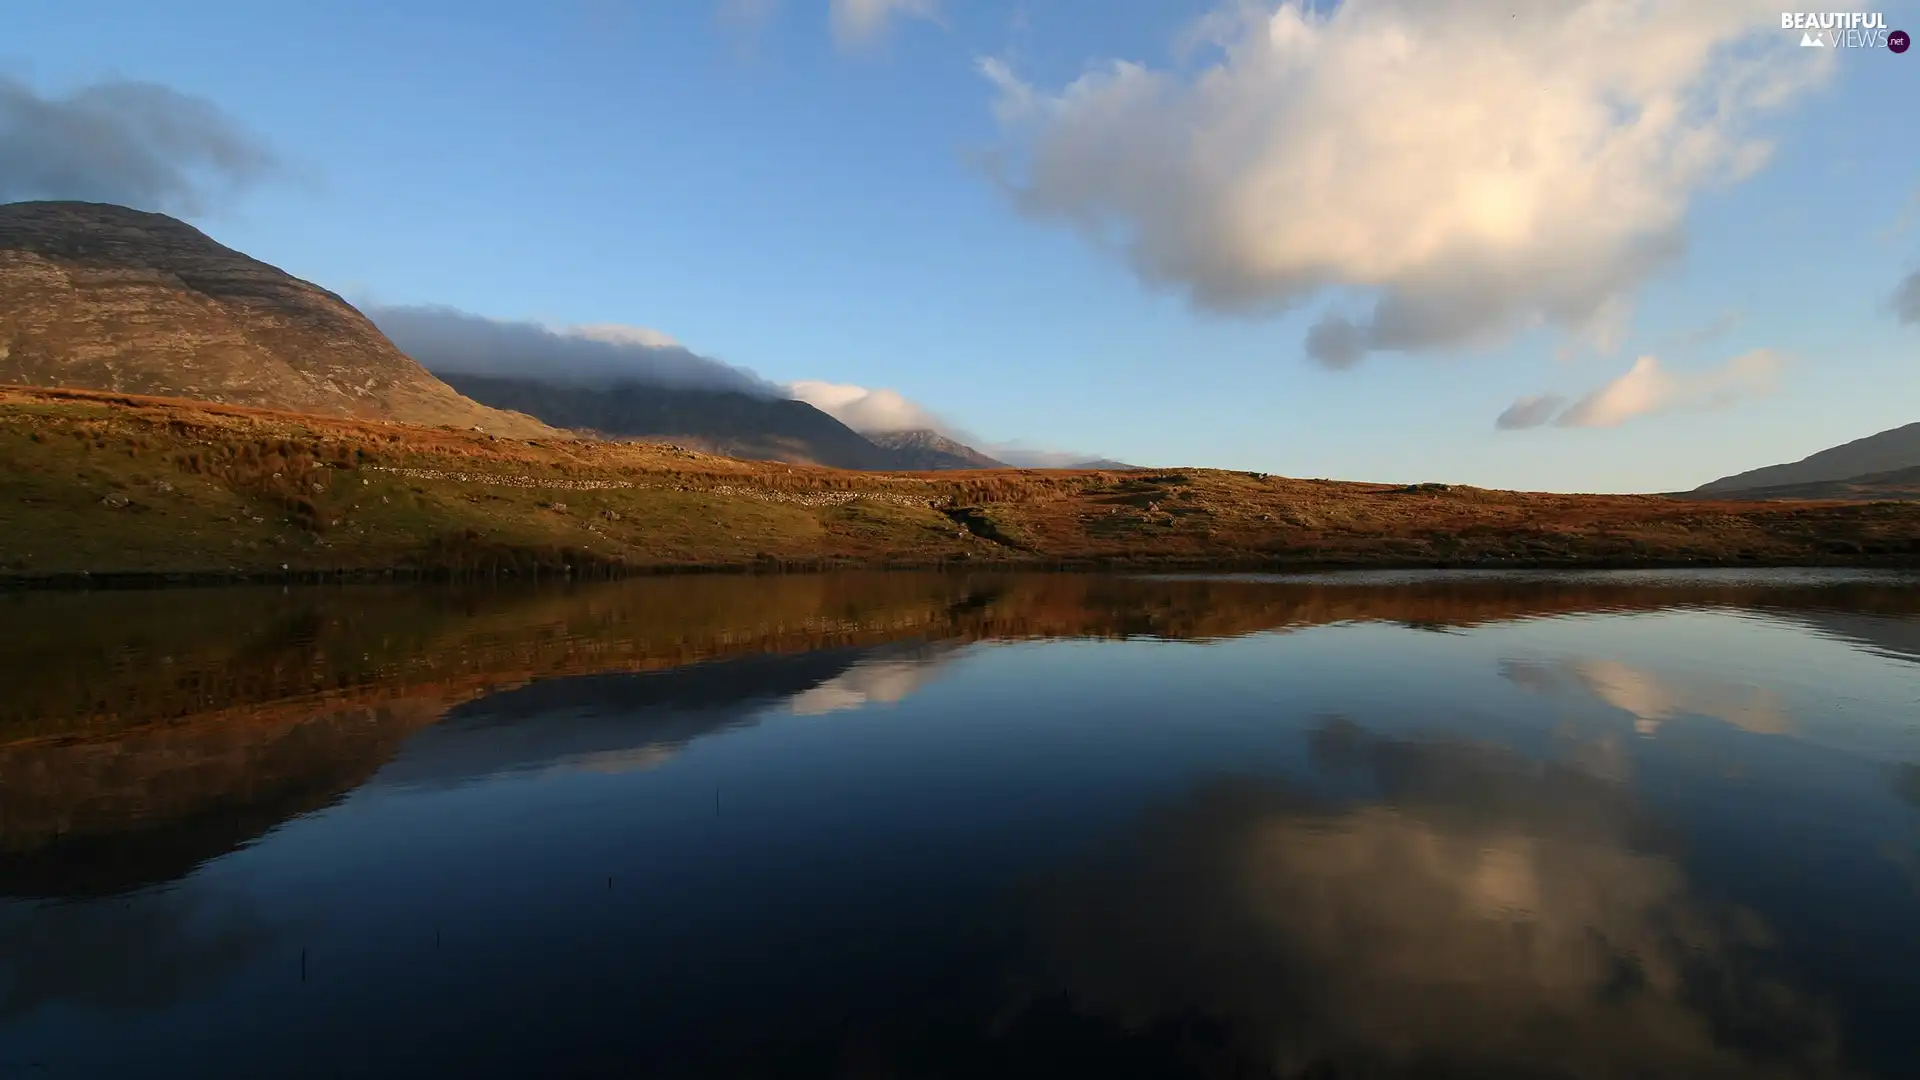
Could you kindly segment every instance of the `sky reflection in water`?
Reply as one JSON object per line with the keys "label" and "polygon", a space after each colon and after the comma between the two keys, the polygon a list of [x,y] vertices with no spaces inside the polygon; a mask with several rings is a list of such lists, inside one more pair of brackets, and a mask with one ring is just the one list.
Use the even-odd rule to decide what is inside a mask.
{"label": "sky reflection in water", "polygon": [[1920,963],[1920,592],[1909,579],[1731,577],[1316,581],[893,577],[627,583],[569,593],[228,592],[13,598],[0,612],[46,632],[0,651],[17,703],[0,720],[0,1069],[61,1076],[746,1075],[836,1076],[1897,1075],[1920,1049],[1908,1028]]}

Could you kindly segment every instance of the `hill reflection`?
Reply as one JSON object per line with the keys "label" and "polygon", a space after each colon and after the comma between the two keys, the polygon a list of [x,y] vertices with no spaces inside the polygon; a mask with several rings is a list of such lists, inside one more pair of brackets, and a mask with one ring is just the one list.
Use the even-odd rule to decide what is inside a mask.
{"label": "hill reflection", "polygon": [[[1712,607],[1776,614],[1875,654],[1914,659],[1920,589],[1858,580],[1773,586],[1762,577],[1720,580],[1448,578],[1393,583],[1031,575],[860,574],[795,577],[665,577],[550,590],[383,588],[265,589],[19,594],[0,598],[7,625],[31,629],[0,640],[0,667],[8,687],[0,713],[0,895],[93,896],[170,880],[368,782],[447,785],[474,776],[564,764],[600,768],[645,768],[709,733],[748,723],[769,707],[814,716],[900,701],[973,642],[1061,637],[1211,639],[1369,620],[1437,630],[1576,614]],[[1692,705],[1686,691],[1591,666],[1510,668],[1508,678],[1542,692],[1577,686],[1655,721]],[[1740,715],[1772,723],[1762,701]]]}

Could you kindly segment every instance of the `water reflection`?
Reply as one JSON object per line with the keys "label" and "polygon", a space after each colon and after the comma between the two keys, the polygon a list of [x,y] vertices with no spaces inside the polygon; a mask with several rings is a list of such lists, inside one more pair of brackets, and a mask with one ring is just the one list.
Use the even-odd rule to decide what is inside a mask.
{"label": "water reflection", "polygon": [[949,662],[959,654],[958,646],[930,644],[911,648],[886,650],[860,660],[849,670],[793,696],[789,705],[793,714],[812,716],[860,708],[870,705],[897,704],[942,675]]}
{"label": "water reflection", "polygon": [[137,903],[62,904],[30,909],[0,907],[0,1025],[53,1005],[80,1006],[122,1015],[163,1009],[182,999],[211,991],[273,947],[278,935],[255,911],[243,904],[171,892]]}
{"label": "water reflection", "polygon": [[1802,1075],[1837,1071],[1833,1020],[1815,1001],[1767,971],[1768,928],[1752,913],[1702,902],[1673,858],[1673,845],[1619,786],[1493,747],[1440,740],[1386,740],[1345,722],[1315,732],[1315,756],[1322,769],[1376,788],[1375,799],[1336,799],[1302,787],[1250,778],[1210,782],[1142,819],[1131,833],[1038,889],[1045,959],[1032,992],[1043,1000],[1055,993],[1125,1029],[1156,1029],[1197,1015],[1217,1022],[1238,1064],[1261,1075]]}
{"label": "water reflection", "polygon": [[1640,735],[1655,736],[1665,722],[1684,715],[1713,718],[1743,730],[1761,734],[1786,734],[1792,730],[1792,723],[1776,693],[1765,687],[1741,687],[1682,673],[1662,674],[1612,659],[1583,658],[1544,662],[1514,659],[1501,662],[1501,675],[1515,684],[1531,692],[1550,694],[1584,693],[1635,717],[1634,728]]}
{"label": "water reflection", "polygon": [[[540,766],[564,759],[603,770],[654,765],[690,739],[743,722],[776,698],[803,716],[900,701],[942,673],[968,642],[1064,636],[1212,639],[1357,622],[1454,629],[1578,613],[1710,609],[1776,612],[1883,655],[1910,657],[1920,589],[1846,575],[1769,584],[1766,575],[1641,575],[1407,577],[1369,584],[1365,575],[1296,581],[913,574],[639,580],[561,591],[373,588],[11,595],[0,600],[7,623],[36,629],[0,639],[0,666],[10,686],[0,710],[0,894],[85,896],[169,880],[295,816],[330,804],[377,772],[394,784]],[[1677,715],[1701,714],[1756,731],[1788,732],[1792,721],[1765,688],[1734,688],[1595,658],[1508,663],[1507,678],[1537,693],[1586,692],[1632,714],[1645,734]],[[522,718],[555,713],[534,733],[514,729]],[[731,657],[740,664],[702,672],[697,665]],[[419,743],[387,767],[410,737]]]}
{"label": "water reflection", "polygon": [[914,672],[932,662],[894,659],[897,650],[882,647],[717,660],[678,669],[642,674],[591,675],[541,681],[456,706],[438,723],[414,736],[391,763],[373,777],[373,784],[402,785],[465,782],[510,772],[581,768],[610,772],[657,766],[694,739],[755,722],[762,710],[784,702],[801,715],[828,711],[823,702],[842,708],[857,707],[867,699],[852,696],[867,671],[878,672],[879,686],[897,695],[876,700],[900,701],[917,683],[894,672]]}
{"label": "water reflection", "polygon": [[1320,1076],[1899,1075],[1920,1049],[1906,1016],[1920,1001],[1920,730],[1913,727],[1920,592],[1909,579],[1680,575],[1279,580],[870,575],[638,581],[552,592],[365,589],[19,596],[0,599],[0,616],[44,633],[0,635],[0,923],[0,1067],[43,1060],[52,1075]]}

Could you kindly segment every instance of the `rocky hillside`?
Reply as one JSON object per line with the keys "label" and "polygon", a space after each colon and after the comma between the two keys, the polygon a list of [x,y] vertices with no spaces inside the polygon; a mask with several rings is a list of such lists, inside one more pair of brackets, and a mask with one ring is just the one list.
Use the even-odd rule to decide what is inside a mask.
{"label": "rocky hillside", "polygon": [[461,393],[492,406],[526,413],[550,424],[615,438],[671,443],[729,457],[860,470],[901,469],[893,455],[811,405],[790,399],[762,397],[737,391],[686,389],[629,383],[606,386],[549,382],[530,378],[443,373],[443,378]]}
{"label": "rocky hillside", "polygon": [[1859,481],[1872,488],[1872,476],[1920,467],[1920,423],[1912,423],[1819,452],[1795,462],[1766,467],[1715,480],[1696,489],[1693,494],[1712,497],[1770,489],[1790,490],[1790,497],[1850,497],[1843,493],[1810,495],[1812,485]]}
{"label": "rocky hillside", "polygon": [[896,468],[913,471],[1004,468],[1008,465],[971,447],[929,429],[916,429],[904,431],[867,434],[868,439],[893,455]]}
{"label": "rocky hillside", "polygon": [[218,243],[183,221],[112,205],[75,202],[24,202],[0,205],[0,382],[170,396],[326,415],[479,428],[496,434],[531,435],[547,431],[539,422],[470,402],[399,351],[370,321],[338,296]]}

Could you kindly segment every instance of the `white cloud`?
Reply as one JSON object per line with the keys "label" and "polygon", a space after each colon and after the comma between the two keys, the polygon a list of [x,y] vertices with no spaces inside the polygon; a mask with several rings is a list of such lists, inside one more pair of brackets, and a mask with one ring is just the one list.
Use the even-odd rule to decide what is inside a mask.
{"label": "white cloud", "polygon": [[935,414],[891,389],[872,389],[850,384],[836,384],[818,380],[803,380],[788,384],[786,389],[792,397],[817,408],[857,431],[868,433],[880,433],[919,429],[930,429],[946,434],[951,430]]}
{"label": "white cloud", "polygon": [[1022,441],[986,442],[973,433],[952,425],[937,414],[891,389],[871,389],[857,385],[832,383],[816,380],[802,380],[785,385],[789,396],[812,405],[860,433],[875,434],[922,429],[931,430],[969,446],[1010,465],[1025,468],[1062,468],[1098,459],[1100,455],[1047,448]]}
{"label": "white cloud", "polygon": [[1636,285],[1683,250],[1687,204],[1708,184],[1741,180],[1765,162],[1769,146],[1750,132],[1754,114],[1790,99],[1830,69],[1830,50],[1799,50],[1777,27],[1778,6],[1758,0],[1544,0],[1515,7],[1476,0],[1350,0],[1317,10],[1295,0],[1230,8],[1202,24],[1220,50],[1215,62],[1187,73],[1116,60],[1053,93],[1025,84],[997,59],[979,65],[999,90],[994,111],[1025,151],[1024,175],[1004,183],[1023,213],[1073,223],[1125,256],[1143,281],[1185,291],[1199,308],[1256,314],[1290,308],[1330,289],[1353,289],[1372,303],[1364,317],[1328,316],[1309,338],[1309,353],[1332,366],[1350,365],[1369,352],[1459,346],[1495,339],[1520,326],[1546,322],[1585,338],[1614,329]]}
{"label": "white cloud", "polygon": [[1699,373],[1675,373],[1667,371],[1654,356],[1639,357],[1628,373],[1583,397],[1554,421],[1558,427],[1613,427],[1633,418],[1674,409],[1720,407],[1744,397],[1770,392],[1785,358],[1772,350],[1758,349],[1734,357],[1719,368]]}
{"label": "white cloud", "polygon": [[933,19],[938,17],[937,0],[831,0],[830,20],[836,42],[843,48],[857,48],[877,40],[885,31],[889,23],[897,16]]}
{"label": "white cloud", "polygon": [[1541,426],[1550,422],[1559,427],[1613,427],[1639,417],[1676,410],[1720,408],[1740,399],[1770,393],[1787,358],[1772,349],[1756,349],[1732,358],[1717,368],[1696,372],[1670,372],[1655,356],[1641,356],[1625,374],[1586,394],[1568,408],[1558,410],[1564,399],[1551,394],[1518,398],[1496,421],[1496,427],[1508,430]]}

